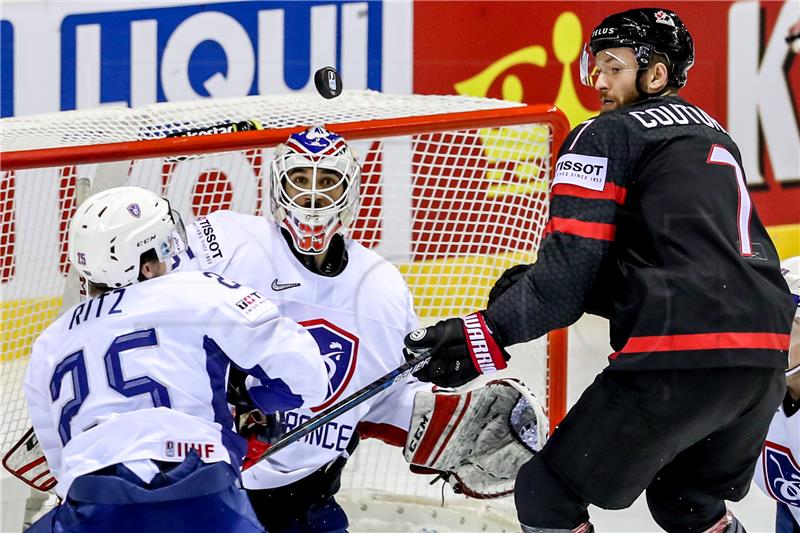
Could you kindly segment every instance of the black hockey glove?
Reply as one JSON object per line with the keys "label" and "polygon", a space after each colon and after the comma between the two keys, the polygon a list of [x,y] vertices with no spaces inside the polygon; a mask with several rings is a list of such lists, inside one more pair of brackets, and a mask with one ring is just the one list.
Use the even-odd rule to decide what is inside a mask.
{"label": "black hockey glove", "polygon": [[524,276],[526,272],[530,269],[531,265],[527,264],[521,264],[508,268],[495,283],[489,294],[488,299],[487,307],[491,305],[499,297],[507,290]]}
{"label": "black hockey glove", "polygon": [[465,317],[443,320],[432,326],[413,331],[405,337],[405,355],[408,360],[430,349],[432,355],[430,362],[413,375],[422,381],[431,382],[442,387],[458,387],[472,380],[482,374],[487,374],[505,368],[509,356],[494,338],[482,312],[476,312]]}
{"label": "black hockey glove", "polygon": [[254,464],[269,447],[287,432],[284,413],[277,411],[265,414],[255,406],[247,390],[245,383],[246,373],[235,367],[231,367],[227,389],[227,402],[234,406],[235,420],[237,433],[246,439],[248,448],[243,463],[243,467],[248,468]]}

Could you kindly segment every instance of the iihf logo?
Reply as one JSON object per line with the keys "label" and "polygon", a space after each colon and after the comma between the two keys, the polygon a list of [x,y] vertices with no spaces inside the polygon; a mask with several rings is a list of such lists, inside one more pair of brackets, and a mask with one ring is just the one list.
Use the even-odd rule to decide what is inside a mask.
{"label": "iihf logo", "polygon": [[141,211],[139,205],[135,203],[134,203],[127,206],[127,211],[133,216],[139,219],[141,215]]}
{"label": "iihf logo", "polygon": [[323,409],[335,401],[346,389],[353,375],[357,361],[359,339],[354,335],[324,319],[315,319],[299,323],[312,335],[318,346],[327,368],[329,381],[328,390],[325,401],[320,405],[311,410],[316,412]]}

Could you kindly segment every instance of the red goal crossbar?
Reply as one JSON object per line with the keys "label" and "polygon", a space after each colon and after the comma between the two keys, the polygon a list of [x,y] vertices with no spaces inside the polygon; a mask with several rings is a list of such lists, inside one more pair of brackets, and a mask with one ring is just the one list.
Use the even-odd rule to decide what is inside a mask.
{"label": "red goal crossbar", "polygon": [[[0,171],[12,171],[28,169],[70,166],[152,158],[258,149],[275,146],[285,140],[290,134],[301,131],[301,126],[219,134],[164,138],[75,146],[63,146],[0,152]],[[529,105],[495,109],[340,122],[325,125],[348,140],[427,134],[452,130],[470,130],[539,123],[548,125],[551,132],[550,168],[554,168],[557,157],[557,149],[570,130],[569,122],[563,112],[551,105]],[[551,378],[548,393],[548,408],[552,426],[560,420],[566,411],[567,330],[559,330],[549,333],[548,373]]]}

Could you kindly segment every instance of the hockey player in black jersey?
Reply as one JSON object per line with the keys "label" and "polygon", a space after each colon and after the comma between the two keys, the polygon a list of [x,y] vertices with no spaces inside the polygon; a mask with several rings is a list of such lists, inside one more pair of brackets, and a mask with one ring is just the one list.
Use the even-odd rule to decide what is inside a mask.
{"label": "hockey player in black jersey", "polygon": [[594,30],[581,62],[582,77],[600,93],[602,114],[575,127],[561,147],[552,188],[548,231],[535,264],[511,268],[496,282],[486,309],[463,318],[452,318],[405,337],[409,353],[432,349],[432,361],[416,376],[443,386],[456,386],[505,366],[508,356],[504,348],[571,324],[586,312],[608,318],[613,352],[609,363],[557,427],[543,450],[519,471],[515,496],[523,532],[592,531],[587,508],[590,503],[606,509],[626,509],[644,490],[654,520],[667,531],[743,532],[742,526],[725,507],[725,500],[739,501],[746,493],[771,419],[785,392],[784,378],[794,306],[780,273],[778,255],[750,200],[738,148],[722,126],[707,113],[677,96],[695,59],[691,36],[677,15],[667,9],[633,9],[609,16]]}

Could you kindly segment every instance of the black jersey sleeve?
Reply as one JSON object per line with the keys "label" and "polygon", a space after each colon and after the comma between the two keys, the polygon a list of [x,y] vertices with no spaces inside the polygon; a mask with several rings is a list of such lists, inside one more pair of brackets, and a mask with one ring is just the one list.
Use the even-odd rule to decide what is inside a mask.
{"label": "black jersey sleeve", "polygon": [[545,238],[539,251],[537,260],[522,277],[495,300],[485,312],[499,341],[506,346],[537,338],[551,330],[569,325],[578,319],[585,310],[587,296],[615,237],[615,219],[619,206],[625,202],[631,157],[629,153],[628,132],[623,122],[612,114],[601,116],[578,125],[566,139],[560,151],[551,192],[550,212]]}

